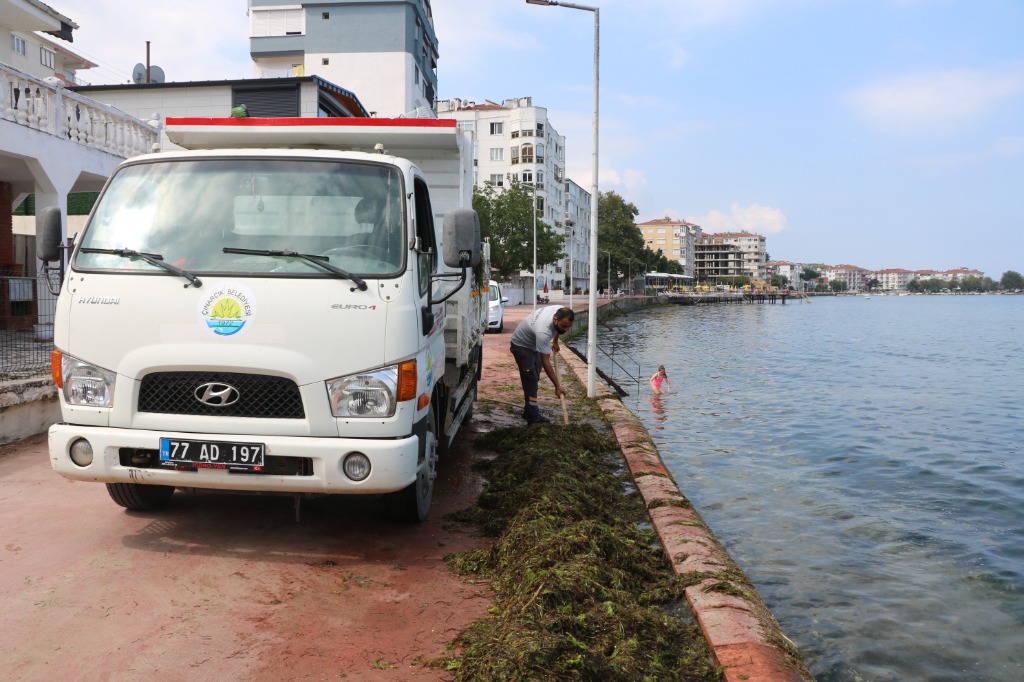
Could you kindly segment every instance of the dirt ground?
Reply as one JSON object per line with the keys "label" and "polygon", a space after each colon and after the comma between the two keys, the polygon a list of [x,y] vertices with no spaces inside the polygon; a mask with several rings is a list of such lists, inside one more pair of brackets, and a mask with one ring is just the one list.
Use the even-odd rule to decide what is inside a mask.
{"label": "dirt ground", "polygon": [[[324,499],[302,503],[299,523],[292,500],[284,498],[177,492],[170,505],[159,512],[128,512],[113,504],[102,485],[67,481],[51,471],[43,435],[0,448],[0,524],[3,548],[0,552],[0,659],[5,680],[103,679],[108,680],[339,680],[448,680],[445,670],[425,666],[424,662],[446,652],[446,645],[472,620],[485,616],[491,602],[488,585],[450,573],[443,556],[488,542],[444,519],[446,514],[472,505],[483,484],[470,468],[475,459],[487,455],[473,449],[474,437],[499,425],[519,425],[522,399],[515,364],[508,350],[511,331],[533,306],[507,308],[504,333],[485,338],[484,372],[476,414],[452,455],[441,459],[429,521],[416,527],[389,520],[380,498]],[[541,404],[560,412],[548,381],[541,390]]]}

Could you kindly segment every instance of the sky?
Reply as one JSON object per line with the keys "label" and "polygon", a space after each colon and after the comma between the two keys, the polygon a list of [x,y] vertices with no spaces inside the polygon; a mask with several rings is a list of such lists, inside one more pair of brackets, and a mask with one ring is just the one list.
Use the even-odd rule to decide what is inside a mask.
{"label": "sky", "polygon": [[[709,232],[750,231],[765,235],[770,259],[881,269],[977,269],[997,280],[1006,270],[1024,271],[1024,3],[1020,0],[583,0],[600,8],[600,97],[599,190],[617,192],[638,208],[638,222],[665,217],[690,220]],[[567,175],[588,191],[591,185],[594,12],[530,5],[523,0],[431,0],[439,46],[437,97],[496,102],[526,95],[547,111],[550,124],[566,138]],[[178,0],[172,5],[111,0],[47,0],[79,25],[72,48],[101,66],[78,75],[92,84],[128,82],[134,65],[145,61],[146,40],[151,41],[151,63],[162,67],[169,81],[251,78],[246,0]]]}

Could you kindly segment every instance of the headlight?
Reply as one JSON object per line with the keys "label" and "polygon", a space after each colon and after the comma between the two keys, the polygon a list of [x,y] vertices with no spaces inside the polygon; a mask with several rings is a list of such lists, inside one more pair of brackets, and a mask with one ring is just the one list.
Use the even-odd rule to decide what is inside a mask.
{"label": "headlight", "polygon": [[398,366],[390,366],[378,370],[341,377],[327,381],[327,389],[332,411],[335,417],[362,417],[377,418],[394,416],[397,404],[396,397],[398,378]]}
{"label": "headlight", "polygon": [[85,362],[65,353],[61,358],[61,371],[63,379],[63,392],[65,400],[68,404],[74,405],[111,408],[113,403],[115,382],[115,373]]}

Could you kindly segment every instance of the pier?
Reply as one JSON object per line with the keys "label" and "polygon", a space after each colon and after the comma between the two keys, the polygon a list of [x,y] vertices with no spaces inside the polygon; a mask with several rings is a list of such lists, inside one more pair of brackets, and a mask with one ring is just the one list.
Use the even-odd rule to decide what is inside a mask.
{"label": "pier", "polygon": [[683,292],[669,292],[657,294],[659,301],[681,305],[703,305],[733,303],[785,304],[789,299],[806,299],[806,295],[801,292],[781,291],[685,291]]}

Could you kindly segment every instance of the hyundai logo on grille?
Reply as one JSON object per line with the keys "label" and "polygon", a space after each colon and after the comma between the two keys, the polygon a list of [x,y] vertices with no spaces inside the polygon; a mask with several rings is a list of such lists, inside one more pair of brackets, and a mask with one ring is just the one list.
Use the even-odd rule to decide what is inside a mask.
{"label": "hyundai logo on grille", "polygon": [[239,401],[240,395],[239,391],[234,387],[224,383],[216,382],[208,382],[197,387],[194,392],[195,398],[202,403],[214,407],[223,407],[231,405]]}

